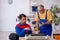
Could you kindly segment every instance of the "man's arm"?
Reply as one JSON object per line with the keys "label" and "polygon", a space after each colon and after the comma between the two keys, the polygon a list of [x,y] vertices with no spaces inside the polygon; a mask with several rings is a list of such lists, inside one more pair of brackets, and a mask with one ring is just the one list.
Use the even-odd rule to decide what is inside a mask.
{"label": "man's arm", "polygon": [[44,23],[41,24],[52,24],[52,21],[48,21]]}
{"label": "man's arm", "polygon": [[21,29],[16,26],[15,28],[16,32],[17,35],[20,36],[20,37],[25,35],[25,33],[24,29]]}
{"label": "man's arm", "polygon": [[49,10],[48,9],[47,16],[47,22],[43,23],[44,24],[52,24],[52,12]]}
{"label": "man's arm", "polygon": [[34,18],[35,20],[33,21],[36,21],[36,26],[38,27],[39,26],[39,22],[37,21],[39,21],[38,14],[36,13]]}

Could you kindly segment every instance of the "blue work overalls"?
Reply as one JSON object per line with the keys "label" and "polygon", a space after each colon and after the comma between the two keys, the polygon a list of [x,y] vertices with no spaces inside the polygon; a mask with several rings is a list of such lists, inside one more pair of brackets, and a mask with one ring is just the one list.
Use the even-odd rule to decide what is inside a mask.
{"label": "blue work overalls", "polygon": [[[52,24],[45,24],[39,27],[40,33],[43,33],[46,37],[46,35],[51,36],[52,32]],[[46,10],[46,15],[45,19],[40,19],[39,24],[42,24],[42,22],[47,22],[47,12]]]}

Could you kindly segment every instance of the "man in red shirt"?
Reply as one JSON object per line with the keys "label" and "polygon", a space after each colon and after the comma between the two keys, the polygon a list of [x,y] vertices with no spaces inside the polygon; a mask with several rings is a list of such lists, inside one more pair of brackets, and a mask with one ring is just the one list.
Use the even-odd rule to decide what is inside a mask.
{"label": "man in red shirt", "polygon": [[20,20],[20,22],[16,25],[15,30],[16,30],[16,34],[20,37],[24,37],[26,33],[27,34],[31,34],[32,33],[31,28],[29,24],[26,24],[26,15],[22,14],[21,13],[18,17]]}

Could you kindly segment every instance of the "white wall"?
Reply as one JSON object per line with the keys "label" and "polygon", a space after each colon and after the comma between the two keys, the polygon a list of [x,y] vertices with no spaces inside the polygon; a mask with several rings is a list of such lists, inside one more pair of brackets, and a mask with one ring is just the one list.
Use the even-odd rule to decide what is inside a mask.
{"label": "white wall", "polygon": [[[0,9],[1,7],[1,0],[0,1]],[[1,13],[1,8],[0,10],[0,15]],[[0,18],[1,18],[1,17],[0,16]],[[1,19],[0,21],[1,22]],[[0,23],[0,24],[1,24],[2,23]],[[1,28],[0,27],[0,29],[1,29]]]}
{"label": "white wall", "polygon": [[51,9],[49,8],[53,5],[57,5],[60,9],[60,0],[43,0],[43,5],[44,5],[46,9]]}
{"label": "white wall", "polygon": [[1,5],[0,10],[1,8],[0,19],[0,31],[14,31],[15,29],[16,19],[17,15],[23,12],[24,13],[27,15],[29,14],[29,1],[27,0],[13,0],[13,4],[9,5],[11,4],[8,4],[8,0],[0,0],[1,4],[0,7]]}

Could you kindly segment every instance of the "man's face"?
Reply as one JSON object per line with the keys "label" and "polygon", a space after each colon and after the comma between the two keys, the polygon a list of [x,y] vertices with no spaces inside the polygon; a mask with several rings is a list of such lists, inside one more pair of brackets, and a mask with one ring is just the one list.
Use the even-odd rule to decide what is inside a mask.
{"label": "man's face", "polygon": [[44,8],[40,6],[38,6],[38,11],[43,11]]}
{"label": "man's face", "polygon": [[22,17],[21,20],[22,24],[26,24],[26,17]]}

